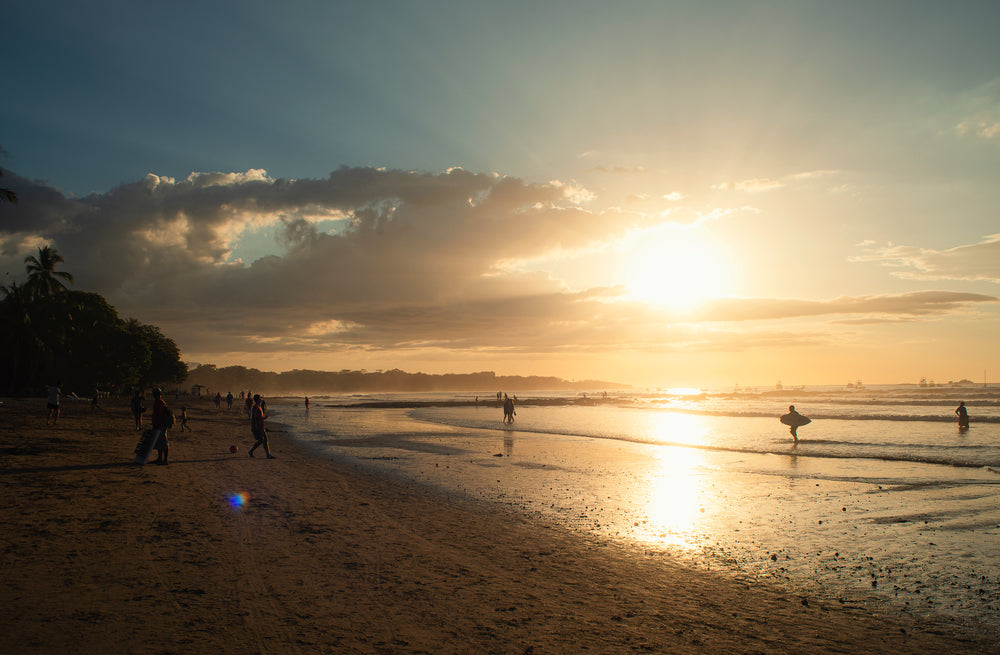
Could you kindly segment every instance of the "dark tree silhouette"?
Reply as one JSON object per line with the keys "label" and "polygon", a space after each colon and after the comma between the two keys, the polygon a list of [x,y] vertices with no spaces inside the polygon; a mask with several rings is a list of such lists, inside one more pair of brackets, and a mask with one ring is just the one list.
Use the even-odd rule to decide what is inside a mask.
{"label": "dark tree silhouette", "polygon": [[26,267],[29,278],[27,285],[30,291],[37,298],[44,298],[63,295],[68,289],[61,280],[65,280],[72,284],[74,280],[72,274],[62,271],[55,271],[56,266],[64,262],[63,258],[56,249],[47,245],[39,248],[37,257],[32,255],[25,258]]}
{"label": "dark tree silhouette", "polygon": [[26,381],[37,371],[38,361],[37,355],[45,349],[45,345],[33,327],[33,303],[30,295],[23,285],[13,282],[8,286],[0,287],[4,297],[0,305],[0,361],[6,360],[8,376],[11,381],[17,380]]}
{"label": "dark tree silhouette", "polygon": [[133,319],[122,320],[115,309],[99,294],[67,290],[60,280],[74,281],[71,274],[54,270],[63,260],[56,250],[46,247],[39,249],[39,255],[26,258],[29,281],[24,284],[13,283],[0,289],[0,389],[16,394],[40,393],[52,380],[63,380],[65,390],[87,393],[98,387],[110,390],[141,384],[181,383],[187,375],[187,369],[174,342],[162,334],[155,326],[145,325]]}
{"label": "dark tree silhouette", "polygon": [[133,319],[128,319],[125,323],[125,328],[131,335],[134,341],[145,346],[149,354],[149,364],[143,372],[144,379],[140,381],[146,384],[163,383],[179,383],[185,380],[188,374],[187,366],[180,358],[180,353],[175,342],[162,334],[158,327],[150,325],[144,325]]}
{"label": "dark tree silhouette", "polygon": [[[12,190],[7,188],[0,187],[0,201],[7,202],[7,203],[16,204],[18,200],[17,194]],[[2,176],[2,169],[0,169],[0,176]]]}
{"label": "dark tree silhouette", "polygon": [[[17,194],[11,189],[0,187],[0,202],[5,202],[15,204],[18,202]],[[6,153],[1,146],[0,149],[0,155],[5,155]],[[0,167],[0,178],[3,174],[3,169]]]}

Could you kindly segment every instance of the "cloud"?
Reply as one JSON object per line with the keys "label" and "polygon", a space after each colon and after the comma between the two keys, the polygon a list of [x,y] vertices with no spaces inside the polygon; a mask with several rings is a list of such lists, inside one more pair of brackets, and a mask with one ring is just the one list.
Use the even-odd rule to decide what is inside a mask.
{"label": "cloud", "polygon": [[892,275],[899,278],[929,280],[974,280],[1000,283],[1000,233],[984,237],[979,243],[959,246],[944,250],[928,249],[902,245],[878,246],[870,241],[860,244],[867,253],[849,258],[851,261],[876,263],[899,270],[893,270]]}
{"label": "cloud", "polygon": [[1000,78],[997,78],[975,89],[958,100],[957,104],[960,108],[961,116],[954,128],[956,133],[962,137],[976,137],[987,140],[1000,141]]}
{"label": "cloud", "polygon": [[733,190],[753,193],[770,191],[785,186],[780,180],[765,178],[755,178],[718,186],[716,188],[722,188],[726,190]]}
{"label": "cloud", "polygon": [[[248,316],[245,323],[214,330],[204,348],[216,348],[228,341],[240,341],[245,333],[281,335],[280,341],[261,348],[320,353],[361,349],[369,351],[420,349],[490,353],[581,353],[613,350],[659,352],[679,350],[719,351],[741,351],[752,348],[820,345],[833,341],[830,328],[803,328],[802,319],[827,319],[830,324],[862,325],[879,322],[910,321],[968,311],[979,304],[997,302],[997,298],[985,295],[936,291],[896,295],[845,297],[821,301],[785,299],[719,299],[692,314],[681,316],[626,299],[622,288],[597,288],[578,293],[550,292],[451,303],[363,306],[327,310],[337,318],[319,319],[307,308]],[[204,340],[203,336],[192,334],[191,339]]]}
{"label": "cloud", "polygon": [[790,174],[777,178],[755,178],[738,181],[730,181],[722,182],[712,185],[712,189],[723,191],[736,191],[748,193],[759,193],[772,191],[786,187],[793,184],[802,184],[837,174],[841,171],[834,170],[816,170]]}
{"label": "cloud", "polygon": [[[645,174],[650,171],[644,166],[630,166],[632,167],[621,166],[607,167],[603,165],[598,165],[591,168],[588,172],[620,175],[633,174]],[[582,158],[592,153],[585,153],[580,157]]]}
{"label": "cloud", "polygon": [[[302,353],[312,355],[379,352],[580,353],[614,350],[635,351],[730,350],[823,343],[827,329],[775,329],[752,321],[911,319],[957,313],[996,299],[991,296],[935,291],[889,296],[846,297],[822,301],[786,299],[718,299],[683,317],[634,301],[619,286],[569,290],[563,281],[516,263],[596,250],[626,238],[647,219],[617,210],[596,211],[584,205],[590,197],[575,186],[556,182],[536,184],[513,178],[454,169],[440,173],[343,167],[322,179],[272,180],[262,169],[238,173],[195,173],[181,180],[153,175],[102,193],[76,199],[42,183],[5,175],[5,181],[23,197],[20,204],[0,208],[0,239],[11,251],[0,258],[8,271],[23,271],[24,246],[50,242],[65,257],[65,269],[75,275],[78,288],[101,293],[125,315],[161,326],[187,353]],[[266,254],[243,262],[233,256],[251,241],[269,241]],[[699,222],[719,219],[743,208],[698,215]]]}
{"label": "cloud", "polygon": [[[593,196],[576,185],[559,183],[531,184],[514,178],[472,173],[457,168],[438,173],[344,167],[322,179],[274,180],[261,169],[238,173],[193,173],[181,181],[156,175],[84,198],[70,197],[47,185],[11,175],[4,180],[22,196],[21,204],[3,207],[0,217],[0,242],[7,248],[6,271],[22,271],[26,244],[50,243],[60,251],[79,288],[101,292],[125,314],[179,330],[194,339],[204,326],[235,339],[245,324],[263,334],[285,334],[308,340],[334,335],[340,340],[391,344],[432,339],[430,335],[397,337],[398,328],[382,324],[380,317],[412,320],[409,330],[420,333],[422,323],[455,304],[554,292],[560,284],[539,274],[498,273],[503,262],[538,258],[553,252],[572,251],[623,233],[629,226],[618,212],[596,213],[581,206]],[[270,253],[247,263],[232,258],[236,245],[271,234]],[[317,226],[328,219],[341,223],[333,233]],[[464,319],[453,320],[460,342]]]}
{"label": "cloud", "polygon": [[891,317],[913,317],[936,316],[964,310],[975,304],[997,302],[997,297],[982,294],[944,291],[922,291],[893,295],[849,296],[819,301],[788,299],[719,299],[707,304],[693,318],[699,321],[737,321],[770,320],[825,316],[838,317],[846,316]]}
{"label": "cloud", "polygon": [[996,139],[1000,138],[1000,117],[980,115],[981,116],[971,117],[964,120],[955,127],[958,133],[963,136],[971,134],[987,139]]}

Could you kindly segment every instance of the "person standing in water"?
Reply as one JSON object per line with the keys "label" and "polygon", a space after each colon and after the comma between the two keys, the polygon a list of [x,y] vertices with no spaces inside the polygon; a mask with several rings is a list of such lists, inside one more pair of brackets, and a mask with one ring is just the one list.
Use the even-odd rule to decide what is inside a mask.
{"label": "person standing in water", "polygon": [[967,409],[964,401],[961,401],[958,407],[955,411],[955,413],[958,417],[958,425],[960,429],[967,429],[969,426],[969,418]]}

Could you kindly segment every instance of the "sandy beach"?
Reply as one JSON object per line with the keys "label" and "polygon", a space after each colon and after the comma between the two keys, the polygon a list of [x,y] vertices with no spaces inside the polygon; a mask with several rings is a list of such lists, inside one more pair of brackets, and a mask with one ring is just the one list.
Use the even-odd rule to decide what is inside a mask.
{"label": "sandy beach", "polygon": [[[701,653],[997,653],[997,645],[929,631],[901,617],[844,607],[688,568],[666,555],[631,551],[517,515],[488,504],[456,498],[320,457],[289,439],[278,424],[270,430],[275,461],[245,456],[251,443],[248,422],[236,412],[216,412],[207,400],[188,408],[192,432],[172,431],[170,466],[131,465],[137,434],[125,405],[109,401],[95,414],[86,402],[67,402],[56,426],[45,426],[44,399],[6,400],[0,408],[0,484],[3,488],[3,577],[0,587],[2,653],[105,653]],[[166,399],[177,414],[181,403]]]}

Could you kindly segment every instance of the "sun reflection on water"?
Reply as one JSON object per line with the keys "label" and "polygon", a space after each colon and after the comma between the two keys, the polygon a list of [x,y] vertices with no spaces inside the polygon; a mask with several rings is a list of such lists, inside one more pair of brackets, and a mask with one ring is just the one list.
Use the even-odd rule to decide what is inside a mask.
{"label": "sun reflection on water", "polygon": [[677,413],[666,411],[657,411],[647,415],[650,422],[646,426],[647,437],[651,441],[659,443],[678,443],[696,446],[706,444],[709,427],[706,417],[698,415]]}
{"label": "sun reflection on water", "polygon": [[[641,539],[661,545],[680,546],[692,546],[694,535],[705,516],[705,508],[702,503],[701,494],[706,481],[704,473],[706,464],[704,452],[695,448],[663,447],[654,451],[658,462],[649,482],[646,503],[647,520],[642,534],[638,535]],[[696,444],[705,442],[707,427],[704,417],[665,413],[657,417],[657,424],[652,434],[657,441]]]}

